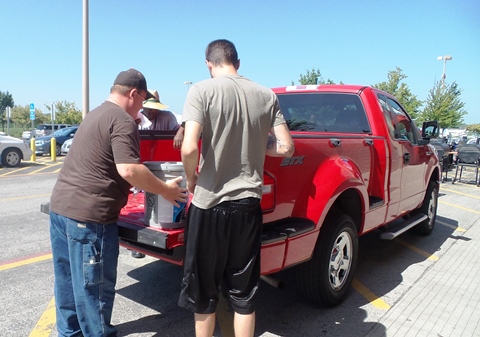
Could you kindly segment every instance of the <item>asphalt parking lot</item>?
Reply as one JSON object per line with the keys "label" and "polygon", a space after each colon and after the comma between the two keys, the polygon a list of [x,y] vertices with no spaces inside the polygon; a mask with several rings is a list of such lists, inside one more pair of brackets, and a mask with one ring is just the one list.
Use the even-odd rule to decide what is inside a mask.
{"label": "asphalt parking lot", "polygon": [[[476,235],[480,220],[478,205],[480,190],[474,183],[475,176],[471,169],[462,175],[462,181],[451,184],[454,172],[449,172],[447,182],[441,184],[438,214],[435,229],[431,236],[423,237],[407,233],[392,241],[381,241],[376,231],[361,238],[359,263],[352,288],[346,300],[336,308],[324,308],[311,305],[298,295],[294,282],[295,270],[291,269],[275,275],[285,282],[286,288],[281,290],[262,282],[257,313],[256,336],[269,337],[282,336],[385,337],[416,336],[479,336],[480,304],[480,281],[476,258],[479,254],[480,236]],[[0,336],[56,336],[51,259],[48,231],[48,216],[40,212],[40,204],[48,200],[64,157],[58,157],[55,163],[48,157],[40,157],[35,163],[23,162],[21,167],[13,169],[0,168],[1,193],[0,200],[0,225],[4,244],[0,254],[0,295],[2,302],[0,309]],[[152,258],[134,259],[123,247],[120,252],[117,289],[113,320],[119,329],[119,336],[194,336],[193,315],[177,306],[181,268]],[[216,337],[232,337],[231,312],[223,302],[217,313]]]}
{"label": "asphalt parking lot", "polygon": [[55,161],[52,161],[51,156],[36,156],[35,161],[27,160],[21,161],[20,166],[15,168],[7,168],[0,165],[0,177],[23,175],[45,174],[54,173],[58,173],[62,165],[65,158],[64,156],[57,156]]}

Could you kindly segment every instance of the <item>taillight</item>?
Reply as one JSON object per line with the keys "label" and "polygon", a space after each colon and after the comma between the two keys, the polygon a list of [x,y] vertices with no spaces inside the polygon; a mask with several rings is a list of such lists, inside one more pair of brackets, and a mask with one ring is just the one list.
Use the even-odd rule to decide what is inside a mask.
{"label": "taillight", "polygon": [[273,211],[275,208],[275,194],[276,196],[275,180],[272,176],[265,172],[264,173],[263,179],[264,179],[262,190],[262,196],[261,205],[262,209],[264,212]]}

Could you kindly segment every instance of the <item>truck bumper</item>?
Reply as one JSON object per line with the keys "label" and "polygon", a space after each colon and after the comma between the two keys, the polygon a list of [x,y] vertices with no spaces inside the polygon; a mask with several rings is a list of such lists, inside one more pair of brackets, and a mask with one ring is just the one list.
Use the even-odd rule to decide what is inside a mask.
{"label": "truck bumper", "polygon": [[[310,257],[311,250],[306,253],[302,247],[308,242],[314,246],[319,231],[314,231],[315,225],[310,220],[297,218],[289,218],[265,225],[262,236],[261,261],[261,274],[268,274],[277,272],[300,261],[304,261]],[[134,208],[124,209],[117,222],[120,246],[178,265],[182,265],[184,250],[184,229],[164,229],[145,226],[143,219],[143,214]],[[40,205],[42,213],[49,214],[49,203]]]}
{"label": "truck bumper", "polygon": [[[178,265],[182,265],[183,253],[183,245],[178,244],[179,231],[177,230],[171,233],[164,231],[143,226],[136,224],[132,224],[125,222],[120,219],[117,223],[120,245],[128,249],[135,250],[160,259],[165,260]],[[49,215],[49,202],[40,205],[40,211],[45,214]],[[182,231],[182,240],[183,238],[183,229]]]}

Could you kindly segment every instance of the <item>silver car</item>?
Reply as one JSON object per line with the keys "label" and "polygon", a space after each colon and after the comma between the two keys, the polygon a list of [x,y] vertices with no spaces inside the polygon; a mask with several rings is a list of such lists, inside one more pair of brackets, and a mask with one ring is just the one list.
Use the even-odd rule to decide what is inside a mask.
{"label": "silver car", "polygon": [[22,140],[10,136],[0,135],[0,162],[2,166],[9,167],[19,167],[21,160],[31,160],[32,152],[28,145]]}

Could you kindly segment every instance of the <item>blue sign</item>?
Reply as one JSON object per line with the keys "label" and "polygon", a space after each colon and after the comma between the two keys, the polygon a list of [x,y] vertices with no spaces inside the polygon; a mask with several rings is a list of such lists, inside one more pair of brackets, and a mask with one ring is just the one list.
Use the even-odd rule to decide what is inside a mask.
{"label": "blue sign", "polygon": [[35,112],[34,103],[31,103],[30,106],[30,120],[33,120],[31,121],[35,120]]}

